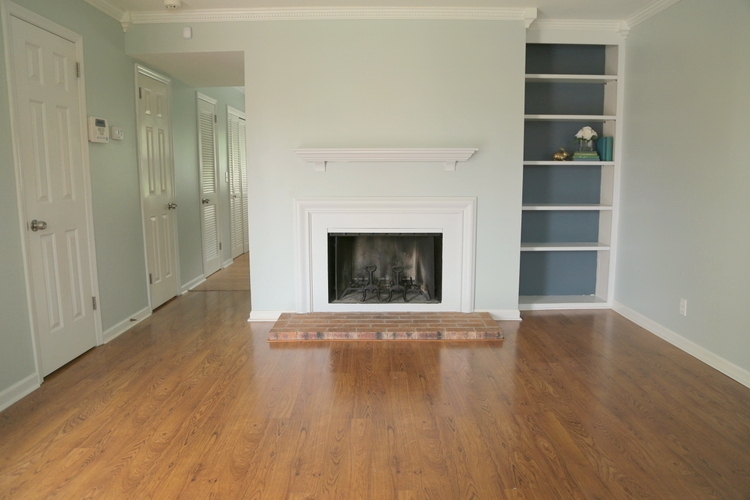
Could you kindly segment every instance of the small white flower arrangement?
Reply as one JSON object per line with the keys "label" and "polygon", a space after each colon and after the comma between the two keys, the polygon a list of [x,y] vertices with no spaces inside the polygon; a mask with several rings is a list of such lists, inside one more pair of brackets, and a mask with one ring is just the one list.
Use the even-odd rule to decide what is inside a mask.
{"label": "small white flower arrangement", "polygon": [[586,126],[579,130],[575,135],[575,139],[580,142],[589,142],[598,138],[597,132],[590,127]]}

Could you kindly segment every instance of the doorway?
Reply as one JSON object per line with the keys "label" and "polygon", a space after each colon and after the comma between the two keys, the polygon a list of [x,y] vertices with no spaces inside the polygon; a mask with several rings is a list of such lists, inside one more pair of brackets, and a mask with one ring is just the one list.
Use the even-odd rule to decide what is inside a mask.
{"label": "doorway", "polygon": [[177,207],[175,200],[171,120],[171,83],[170,79],[140,65],[136,65],[136,84],[138,151],[145,247],[151,309],[155,309],[178,294],[177,237],[175,220]]}
{"label": "doorway", "polygon": [[86,117],[82,65],[83,60],[82,39],[79,35],[8,2],[7,28],[9,45],[10,93],[18,197],[25,236],[23,240],[32,328],[35,336],[36,362],[41,376],[47,375],[101,342],[101,320],[97,302],[98,289],[87,143],[84,134]]}

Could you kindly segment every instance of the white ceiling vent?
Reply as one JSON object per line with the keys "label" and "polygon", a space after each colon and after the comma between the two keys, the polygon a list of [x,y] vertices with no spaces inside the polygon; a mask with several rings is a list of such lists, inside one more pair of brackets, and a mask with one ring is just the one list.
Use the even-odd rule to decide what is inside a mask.
{"label": "white ceiling vent", "polygon": [[167,9],[170,10],[175,10],[182,6],[180,5],[182,4],[181,0],[164,0],[164,4]]}

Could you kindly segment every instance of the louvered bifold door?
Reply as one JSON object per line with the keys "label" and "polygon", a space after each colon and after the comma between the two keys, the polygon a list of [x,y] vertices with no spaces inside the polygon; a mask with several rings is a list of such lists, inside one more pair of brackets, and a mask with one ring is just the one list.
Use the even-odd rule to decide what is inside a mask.
{"label": "louvered bifold door", "polygon": [[239,126],[240,118],[236,114],[228,113],[228,124],[227,134],[228,140],[229,186],[229,195],[231,234],[231,250],[232,258],[235,258],[244,253],[244,241],[242,199],[242,185],[240,161],[240,143]]}
{"label": "louvered bifold door", "polygon": [[243,248],[244,252],[249,252],[249,246],[248,203],[248,185],[246,135],[246,120],[240,117],[239,124],[239,154],[241,186],[242,196],[241,194],[242,204],[241,208],[242,216],[243,240]]}
{"label": "louvered bifold door", "polygon": [[217,155],[216,114],[216,102],[199,94],[198,99],[199,155],[200,166],[201,218],[204,276],[208,276],[221,269],[221,263],[218,192],[219,183]]}

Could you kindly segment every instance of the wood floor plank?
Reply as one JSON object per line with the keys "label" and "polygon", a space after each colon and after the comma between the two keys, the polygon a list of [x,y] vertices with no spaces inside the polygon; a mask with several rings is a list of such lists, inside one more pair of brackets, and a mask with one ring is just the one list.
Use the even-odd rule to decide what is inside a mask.
{"label": "wood floor plank", "polygon": [[173,300],[117,339],[92,350],[47,378],[41,388],[0,414],[0,499],[75,498],[198,498],[533,499],[576,498],[637,499],[750,498],[750,391],[610,311],[525,313],[523,323],[503,323],[504,343],[321,342],[315,345],[266,343],[270,324],[248,323],[249,297],[248,291],[203,291]]}

